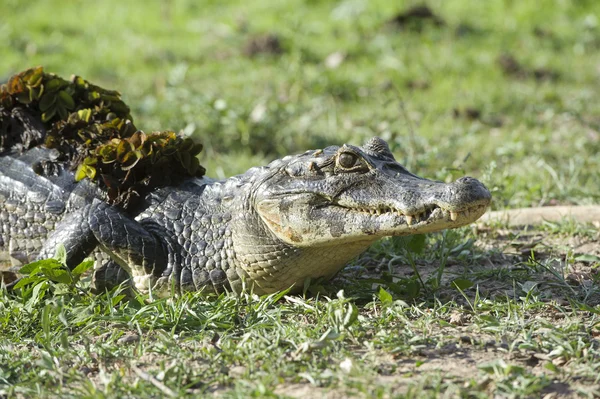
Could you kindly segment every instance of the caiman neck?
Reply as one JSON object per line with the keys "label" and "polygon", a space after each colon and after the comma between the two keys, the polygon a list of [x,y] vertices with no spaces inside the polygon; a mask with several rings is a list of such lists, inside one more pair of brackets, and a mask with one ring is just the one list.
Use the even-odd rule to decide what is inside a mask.
{"label": "caiman neck", "polygon": [[[261,295],[268,294],[287,288],[292,287],[292,292],[302,292],[304,280],[310,277],[313,281],[321,277],[328,279],[332,277],[350,261],[368,248],[378,237],[367,236],[363,240],[359,240],[348,243],[333,243],[329,246],[299,247],[283,242],[270,231],[256,212],[249,209],[238,212],[232,221],[232,238],[236,256],[236,265],[241,278],[252,282],[254,293]],[[232,286],[233,291],[241,291],[241,281],[239,287]]]}

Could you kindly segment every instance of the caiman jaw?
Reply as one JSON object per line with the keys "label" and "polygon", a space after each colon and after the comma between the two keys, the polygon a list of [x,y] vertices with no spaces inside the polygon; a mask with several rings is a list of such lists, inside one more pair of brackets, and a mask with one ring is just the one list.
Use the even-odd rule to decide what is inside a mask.
{"label": "caiman jaw", "polygon": [[409,214],[400,210],[385,206],[377,208],[344,208],[351,212],[359,212],[368,216],[374,217],[385,216],[398,217],[403,219],[405,225],[410,226],[428,225],[434,223],[442,228],[444,222],[448,222],[453,227],[458,223],[463,224],[471,222],[483,215],[488,207],[488,203],[482,203],[480,204],[475,204],[463,209],[445,209],[437,205],[432,205],[426,206],[424,210],[417,213]]}

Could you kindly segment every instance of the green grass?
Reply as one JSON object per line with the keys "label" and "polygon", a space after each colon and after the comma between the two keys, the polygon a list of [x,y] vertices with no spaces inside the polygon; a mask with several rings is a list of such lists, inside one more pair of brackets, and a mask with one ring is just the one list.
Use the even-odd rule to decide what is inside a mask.
{"label": "green grass", "polygon": [[[200,159],[211,177],[225,177],[286,154],[347,142],[358,145],[375,134],[388,140],[399,161],[419,175],[445,181],[467,174],[482,179],[494,193],[494,208],[563,204],[591,204],[600,200],[600,95],[597,89],[600,60],[600,3],[593,1],[427,1],[432,10],[444,20],[444,25],[425,24],[422,29],[396,29],[386,22],[416,2],[405,1],[169,1],[36,1],[5,0],[0,3],[0,80],[36,64],[66,77],[74,73],[100,85],[121,90],[139,127],[147,130],[181,129],[206,145]],[[333,283],[315,283],[320,293],[304,296],[234,297],[203,298],[191,295],[148,303],[145,297],[123,298],[117,293],[94,296],[88,294],[86,279],[76,284],[55,283],[39,276],[37,297],[31,290],[14,297],[0,290],[0,397],[130,397],[197,395],[235,397],[301,396],[418,397],[539,397],[553,393],[567,397],[598,395],[599,347],[598,228],[567,222],[521,231],[498,225],[483,231],[464,229],[420,238],[384,240],[351,264]],[[282,53],[247,55],[248,42],[266,33],[278,37]],[[512,75],[504,72],[498,60],[509,53],[523,68]],[[340,65],[329,69],[325,60],[336,51],[344,56]]]}
{"label": "green grass", "polygon": [[[56,283],[39,274],[35,287],[43,286],[41,293],[32,288],[13,295],[0,293],[0,388],[7,396],[65,396],[92,397],[216,395],[228,397],[293,396],[295,391],[313,395],[353,395],[363,397],[397,397],[438,396],[487,397],[491,394],[512,397],[532,397],[554,392],[597,396],[600,359],[598,306],[600,299],[595,274],[571,256],[563,263],[561,250],[537,250],[535,257],[524,257],[522,261],[499,247],[531,240],[513,236],[503,240],[482,235],[475,237],[466,229],[455,232],[429,236],[412,256],[425,282],[421,292],[408,291],[403,262],[385,264],[381,273],[374,264],[385,260],[379,251],[389,254],[391,245],[400,259],[408,254],[400,243],[389,240],[379,244],[315,296],[288,296],[285,292],[260,298],[251,295],[208,297],[191,294],[149,302],[145,297],[126,297],[116,291],[94,297],[87,288],[89,281]],[[472,237],[499,248],[484,251],[470,244]],[[588,273],[587,281],[573,282],[565,273]],[[442,257],[447,264],[443,279],[435,284]],[[547,242],[564,239],[564,232],[547,233]],[[463,278],[462,289],[449,283]]]}

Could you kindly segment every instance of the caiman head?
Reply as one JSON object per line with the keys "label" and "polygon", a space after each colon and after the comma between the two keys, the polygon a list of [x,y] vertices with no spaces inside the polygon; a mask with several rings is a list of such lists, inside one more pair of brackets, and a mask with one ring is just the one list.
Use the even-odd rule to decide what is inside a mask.
{"label": "caiman head", "polygon": [[258,188],[255,198],[255,207],[262,220],[281,241],[297,246],[328,246],[332,243],[363,241],[368,237],[374,240],[380,237],[416,234],[463,226],[473,222],[483,215],[491,201],[491,195],[482,183],[470,177],[464,177],[448,184],[419,177],[409,172],[395,160],[386,142],[377,137],[370,140],[362,147],[347,145],[308,152],[300,156],[282,160],[279,172],[274,174]]}
{"label": "caiman head", "polygon": [[[272,238],[271,243],[262,243],[253,247],[246,245],[239,252],[253,252],[247,259],[266,259],[265,255],[257,255],[263,246],[272,249],[278,243],[296,251],[298,259],[282,262],[278,269],[271,267],[274,261],[269,261],[270,275],[285,271],[285,276],[271,276],[286,288],[293,284],[300,284],[307,277],[332,276],[351,259],[363,251],[378,238],[431,232],[463,226],[473,222],[484,214],[491,201],[491,195],[484,185],[474,178],[464,177],[448,184],[419,177],[411,173],[396,161],[385,141],[376,137],[371,139],[362,147],[347,145],[330,147],[275,161],[261,171],[261,177],[254,180],[249,214],[254,214],[255,220]],[[265,288],[275,283],[266,281],[261,284]],[[246,237],[260,235],[248,231]],[[255,272],[254,266],[247,265],[246,269]]]}

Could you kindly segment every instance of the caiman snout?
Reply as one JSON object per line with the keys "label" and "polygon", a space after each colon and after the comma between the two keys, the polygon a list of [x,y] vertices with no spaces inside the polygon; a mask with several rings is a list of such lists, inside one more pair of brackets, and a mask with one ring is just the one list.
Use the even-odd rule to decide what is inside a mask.
{"label": "caiman snout", "polygon": [[460,209],[461,208],[468,204],[469,208],[475,205],[489,205],[491,198],[491,194],[484,184],[478,180],[471,177],[463,177],[458,179],[454,182],[449,184],[447,188],[447,192],[446,205],[450,208]]}

